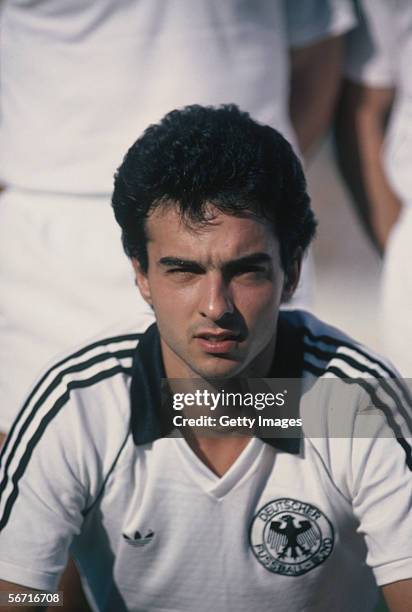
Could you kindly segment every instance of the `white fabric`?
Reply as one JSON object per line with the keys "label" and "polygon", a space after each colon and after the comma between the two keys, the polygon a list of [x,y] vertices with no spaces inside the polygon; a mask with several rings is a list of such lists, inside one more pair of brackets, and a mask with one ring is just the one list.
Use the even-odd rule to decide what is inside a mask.
{"label": "white fabric", "polygon": [[387,177],[394,191],[400,199],[405,209],[392,232],[385,253],[381,292],[381,315],[384,350],[404,376],[412,377],[412,358],[411,354],[412,334],[411,314],[412,310],[412,272],[410,250],[412,235],[412,216],[409,210],[412,190],[412,174],[411,169],[412,153],[412,4],[409,0],[362,0],[360,4],[364,15],[363,23],[349,34],[347,73],[352,80],[374,87],[394,87],[395,99],[386,133],[383,154],[383,162]]}
{"label": "white fabric", "polygon": [[384,259],[381,294],[382,308],[381,314],[382,318],[383,342],[388,354],[403,376],[412,379],[412,281],[411,258],[412,224],[412,206],[406,206],[403,211],[389,238]]}
{"label": "white fabric", "polygon": [[140,329],[144,329],[153,319],[152,311],[143,301],[134,283],[132,267],[123,253],[120,238],[120,231],[114,220],[109,200],[104,197],[59,197],[57,215],[55,196],[48,194],[8,190],[0,195],[0,293],[1,297],[0,320],[0,431],[7,431],[32,383],[47,362],[66,347],[70,347],[112,325],[124,325],[125,321],[140,319]]}
{"label": "white fabric", "polygon": [[[0,578],[44,590],[55,588],[73,538],[71,551],[77,559],[101,610],[181,612],[224,610],[242,612],[273,610],[274,600],[278,612],[295,612],[299,610],[369,612],[375,608],[377,585],[412,577],[411,472],[406,468],[404,452],[392,434],[388,435],[385,419],[377,418],[372,432],[368,423],[369,437],[358,437],[364,417],[358,410],[368,405],[364,391],[356,385],[345,385],[352,400],[343,406],[339,386],[324,386],[307,371],[304,376],[306,391],[301,405],[304,424],[321,426],[315,438],[307,432],[300,455],[279,451],[254,438],[222,479],[211,473],[181,439],[164,438],[136,448],[130,434],[129,373],[136,341],[126,336],[108,344],[99,344],[72,358],[43,381],[13,431],[0,466]],[[254,555],[255,542],[268,520],[259,518],[266,504],[273,514],[278,504],[287,503],[293,512],[298,502],[323,519],[316,521],[326,547],[333,540],[333,550],[321,563],[301,575],[283,575],[267,569]],[[340,333],[305,314],[293,313],[295,323],[309,330],[306,360],[319,365],[319,353],[331,347],[326,338],[343,344],[325,366],[342,368],[345,375],[375,381],[363,368],[373,366],[377,375],[384,373],[374,356],[346,340]],[[8,524],[1,529],[13,488],[13,475],[28,458]],[[24,457],[45,421],[71,386],[70,399],[49,422],[29,458]],[[101,381],[74,389],[75,382],[101,376]],[[331,437],[337,418],[346,435]],[[287,515],[286,510],[276,515],[278,520]],[[22,427],[31,412],[33,419]]]}
{"label": "white fabric", "polygon": [[[345,31],[354,23],[349,0],[305,0],[304,7],[296,0],[183,0],[3,0],[1,4],[0,101],[0,180],[14,189],[0,196],[1,229],[0,312],[0,430],[7,430],[25,393],[42,364],[83,337],[115,324],[132,311],[141,313],[141,327],[147,323],[147,309],[134,293],[125,257],[122,261],[114,219],[110,219],[109,203],[113,175],[127,149],[148,124],[159,120],[169,110],[191,103],[214,104],[234,102],[258,119],[280,129],[296,145],[288,116],[288,45],[302,46],[323,37]],[[294,305],[309,305],[311,292],[308,280],[303,280]]]}
{"label": "white fabric", "polygon": [[1,77],[0,180],[18,187],[68,193],[111,193],[113,174],[128,147],[150,123],[157,121],[169,110],[191,103],[212,104],[234,102],[257,119],[280,129],[289,140],[295,141],[288,118],[288,36],[296,46],[348,30],[354,23],[349,0],[287,0],[178,0],[6,0],[2,0],[0,73]]}

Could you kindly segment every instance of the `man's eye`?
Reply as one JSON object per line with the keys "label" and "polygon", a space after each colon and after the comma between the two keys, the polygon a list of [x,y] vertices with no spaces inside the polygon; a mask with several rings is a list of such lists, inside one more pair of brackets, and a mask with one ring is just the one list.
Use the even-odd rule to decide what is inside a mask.
{"label": "man's eye", "polygon": [[266,281],[271,279],[271,271],[267,267],[261,266],[253,266],[245,268],[239,269],[232,274],[231,277],[232,279],[240,283],[257,283]]}
{"label": "man's eye", "polygon": [[200,273],[196,270],[191,268],[172,268],[167,270],[167,274],[172,275],[178,276],[182,276],[182,277],[196,274]]}
{"label": "man's eye", "polygon": [[255,267],[250,267],[241,269],[236,272],[236,276],[244,275],[254,277],[258,277],[267,276],[268,272],[266,268],[253,266]]}

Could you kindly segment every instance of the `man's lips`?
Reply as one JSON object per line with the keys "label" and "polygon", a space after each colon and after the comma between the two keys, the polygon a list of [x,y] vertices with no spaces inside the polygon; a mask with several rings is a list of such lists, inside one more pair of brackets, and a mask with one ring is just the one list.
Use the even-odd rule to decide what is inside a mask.
{"label": "man's lips", "polygon": [[232,331],[215,332],[201,331],[196,334],[195,337],[202,349],[207,353],[220,354],[227,353],[231,351],[241,339],[240,334]]}

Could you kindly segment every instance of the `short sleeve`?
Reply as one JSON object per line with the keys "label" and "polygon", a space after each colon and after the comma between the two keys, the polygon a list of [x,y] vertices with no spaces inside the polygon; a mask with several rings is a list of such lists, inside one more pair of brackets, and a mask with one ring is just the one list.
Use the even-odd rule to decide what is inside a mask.
{"label": "short sleeve", "polygon": [[82,524],[82,512],[87,502],[86,490],[79,477],[79,449],[76,443],[74,423],[68,417],[71,407],[69,402],[57,415],[48,414],[49,422],[36,419],[36,414],[30,421],[24,420],[6,444],[1,457],[0,486],[0,579],[42,590],[52,590],[56,588],[60,576],[65,567],[72,538],[80,532]]}
{"label": "short sleeve", "polygon": [[351,0],[306,0],[303,2],[300,0],[284,0],[286,13],[289,43],[291,47],[299,48],[316,42],[320,40],[342,34],[353,28],[356,23],[356,18]]}
{"label": "short sleeve", "polygon": [[0,579],[42,590],[54,590],[66,564],[70,547],[76,536],[83,534],[84,518],[103,494],[105,483],[130,436],[130,372],[137,339],[136,333],[100,339],[55,363],[37,382],[16,418],[0,453]]}
{"label": "short sleeve", "polygon": [[373,87],[390,87],[395,85],[396,81],[397,51],[397,20],[399,16],[396,9],[396,4],[391,0],[362,0],[358,26],[347,37],[347,51],[345,65],[345,74],[352,80]]}
{"label": "short sleeve", "polygon": [[359,532],[363,534],[367,547],[367,563],[372,568],[378,585],[383,585],[400,580],[412,578],[412,480],[411,449],[412,437],[397,438],[384,419],[379,419],[374,437],[354,437],[352,451],[352,479],[353,485],[352,498],[353,510],[359,521]]}

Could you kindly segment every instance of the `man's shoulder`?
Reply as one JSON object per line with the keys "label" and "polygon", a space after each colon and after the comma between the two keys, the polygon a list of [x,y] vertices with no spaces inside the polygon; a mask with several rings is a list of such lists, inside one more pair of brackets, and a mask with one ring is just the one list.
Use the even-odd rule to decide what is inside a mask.
{"label": "man's shoulder", "polygon": [[117,333],[101,335],[80,346],[61,357],[48,367],[32,388],[13,424],[9,434],[9,442],[31,432],[40,438],[47,431],[53,430],[56,424],[63,431],[75,426],[83,431],[92,430],[95,435],[103,434],[117,423],[123,432],[128,429],[130,418],[130,387],[134,355],[142,334],[129,329]]}
{"label": "man's shoulder", "polygon": [[[385,358],[352,338],[337,328],[327,324],[309,313],[302,311],[292,311],[285,313],[290,330],[295,328],[295,334],[299,339],[302,366],[301,375],[308,398],[312,398],[310,411],[314,411],[314,404],[322,414],[322,423],[326,423],[330,416],[342,418],[346,429],[350,427],[350,422],[366,407],[376,410],[384,416],[398,437],[409,436],[412,429],[412,400],[408,382],[401,378],[395,367]],[[324,417],[326,410],[328,418]]]}
{"label": "man's shoulder", "polygon": [[48,393],[57,388],[66,392],[70,393],[78,389],[83,390],[92,387],[99,390],[99,383],[109,382],[119,374],[129,378],[131,375],[134,353],[143,334],[130,329],[125,329],[115,333],[103,334],[94,337],[88,341],[77,346],[70,351],[56,359],[45,371],[31,391],[26,403],[41,390]]}
{"label": "man's shoulder", "polygon": [[73,496],[80,495],[83,504],[92,504],[102,490],[106,479],[121,458],[127,456],[132,444],[130,433],[130,384],[134,356],[141,334],[131,330],[115,334],[103,335],[67,354],[50,366],[34,386],[10,430],[0,454],[0,530],[10,518],[11,509],[19,495],[19,491],[29,495],[26,483],[39,483],[45,496],[49,489]]}
{"label": "man's shoulder", "polygon": [[318,377],[320,376],[333,375],[340,378],[400,378],[396,368],[383,356],[354,339],[343,331],[321,320],[309,312],[298,310],[282,311],[282,318],[300,339],[303,356],[303,374],[311,374]]}
{"label": "man's shoulder", "polygon": [[340,449],[343,439],[351,440],[355,434],[359,439],[363,437],[370,439],[377,437],[393,436],[403,448],[408,465],[412,466],[412,453],[409,442],[412,430],[412,400],[409,386],[392,365],[385,358],[364,346],[336,328],[327,324],[308,313],[300,311],[292,311],[286,314],[288,321],[299,333],[302,341],[304,386],[306,393],[302,408],[302,414],[305,425],[305,434],[318,447],[336,443]]}

